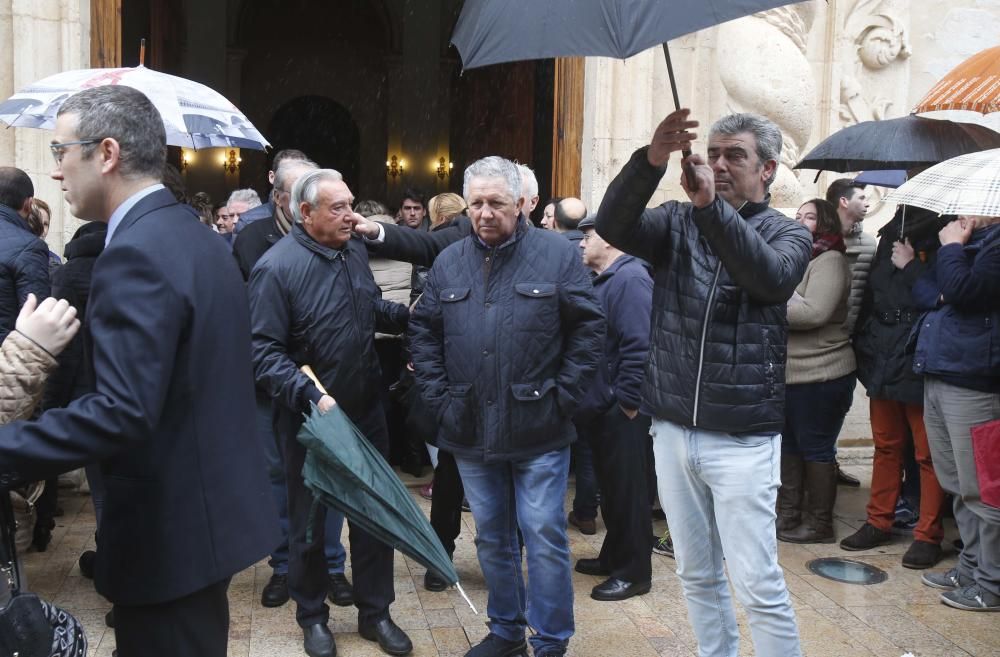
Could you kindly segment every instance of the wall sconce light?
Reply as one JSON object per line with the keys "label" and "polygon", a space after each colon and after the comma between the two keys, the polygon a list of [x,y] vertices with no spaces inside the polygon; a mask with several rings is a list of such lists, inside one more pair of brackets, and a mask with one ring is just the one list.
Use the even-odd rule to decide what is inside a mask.
{"label": "wall sconce light", "polygon": [[182,149],[181,156],[181,170],[184,171],[186,170],[193,160],[192,154],[186,149]]}
{"label": "wall sconce light", "polygon": [[437,160],[436,167],[436,175],[442,180],[449,176],[454,166],[453,162],[447,161],[445,157],[441,157]]}
{"label": "wall sconce light", "polygon": [[393,180],[404,173],[405,161],[399,158],[395,155],[392,155],[389,160],[386,161],[386,172]]}
{"label": "wall sconce light", "polygon": [[238,171],[242,160],[237,149],[232,149],[228,151],[228,156],[224,153],[221,160],[223,169],[225,173],[234,174]]}

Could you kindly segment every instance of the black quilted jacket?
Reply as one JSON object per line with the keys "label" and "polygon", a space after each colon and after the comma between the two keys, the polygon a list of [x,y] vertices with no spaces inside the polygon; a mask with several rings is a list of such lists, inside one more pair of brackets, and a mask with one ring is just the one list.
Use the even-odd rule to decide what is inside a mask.
{"label": "black quilted jacket", "polygon": [[34,293],[40,302],[50,295],[49,261],[48,250],[44,242],[29,231],[27,224],[14,210],[4,205],[0,205],[0,342],[13,329],[20,309],[30,293]]}
{"label": "black quilted jacket", "polygon": [[578,249],[558,233],[526,227],[522,217],[514,240],[491,249],[472,234],[443,250],[430,270],[422,296],[410,320],[409,331],[416,378],[428,407],[439,421],[438,447],[459,456],[493,461],[518,460],[567,446],[576,436],[570,419],[595,372],[604,339],[604,318]]}
{"label": "black quilted jacket", "polygon": [[745,205],[738,212],[718,196],[712,205],[700,210],[687,203],[669,202],[654,208],[645,208],[665,171],[649,165],[645,148],[638,150],[609,187],[598,213],[597,230],[608,242],[654,265],[654,289],[650,352],[643,392],[644,411],[656,418],[713,431],[732,433],[779,433],[784,425],[784,387],[787,333],[786,304],[803,275],[810,259],[812,240],[808,230],[763,203]]}

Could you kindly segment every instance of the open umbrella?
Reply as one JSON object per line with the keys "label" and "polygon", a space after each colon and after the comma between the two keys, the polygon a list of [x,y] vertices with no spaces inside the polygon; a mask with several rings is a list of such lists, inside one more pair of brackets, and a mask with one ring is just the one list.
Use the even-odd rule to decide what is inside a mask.
{"label": "open umbrella", "polygon": [[885,170],[876,170],[864,171],[858,174],[853,180],[854,184],[869,185],[888,188],[896,188],[903,184],[907,179],[907,174],[906,170],[889,169]]}
{"label": "open umbrella", "polygon": [[96,86],[119,84],[136,88],[147,96],[160,113],[164,122],[167,144],[195,149],[214,147],[264,149],[271,145],[242,113],[222,95],[206,86],[186,79],[151,70],[141,64],[134,68],[83,69],[58,73],[31,84],[0,104],[0,121],[11,127],[53,129],[57,112],[65,100],[77,92]]}
{"label": "open umbrella", "polygon": [[[338,510],[355,523],[386,544],[391,546],[436,573],[449,584],[454,584],[473,610],[477,611],[460,585],[452,562],[430,524],[392,468],[340,409],[337,405],[323,415],[315,407],[305,420],[296,438],[308,449],[302,474],[305,484],[319,503]],[[303,370],[326,395],[311,369],[305,366]]]}
{"label": "open umbrella", "polygon": [[[628,0],[588,0],[466,0],[451,40],[459,51],[465,69],[506,62],[556,57],[601,56],[624,59],[662,43],[675,108],[681,109],[667,43],[671,39],[754,13],[802,1],[798,0]],[[696,186],[692,171],[684,170],[692,189]]]}
{"label": "open umbrella", "polygon": [[960,215],[1000,216],[1000,148],[965,155],[942,162],[915,176],[887,196],[888,201],[925,208],[941,214]]}
{"label": "open umbrella", "polygon": [[979,52],[957,66],[941,79],[917,104],[912,112],[923,117],[981,124],[1000,132],[1000,46],[995,46]]}
{"label": "open umbrella", "polygon": [[829,136],[809,152],[794,168],[799,169],[813,169],[842,172],[893,169],[909,169],[929,166],[960,155],[1000,147],[1000,134],[983,126],[928,119],[910,115],[900,118],[877,121],[868,121],[849,126]]}

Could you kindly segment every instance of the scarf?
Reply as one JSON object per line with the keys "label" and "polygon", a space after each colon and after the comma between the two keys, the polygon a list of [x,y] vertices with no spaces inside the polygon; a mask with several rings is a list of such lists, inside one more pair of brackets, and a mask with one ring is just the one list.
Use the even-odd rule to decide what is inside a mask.
{"label": "scarf", "polygon": [[275,209],[274,215],[276,228],[281,235],[284,236],[288,234],[291,228],[292,223],[289,218],[285,214],[283,209],[279,204],[275,203],[274,205]]}
{"label": "scarf", "polygon": [[834,250],[842,253],[846,253],[846,246],[842,235],[838,234],[822,233],[824,234],[816,234],[814,238],[812,254],[810,259],[814,259],[821,254],[827,251]]}

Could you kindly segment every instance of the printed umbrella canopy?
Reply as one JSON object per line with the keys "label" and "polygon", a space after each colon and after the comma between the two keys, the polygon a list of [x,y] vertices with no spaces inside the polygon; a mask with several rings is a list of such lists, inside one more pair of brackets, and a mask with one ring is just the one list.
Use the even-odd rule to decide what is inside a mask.
{"label": "printed umbrella canopy", "polygon": [[923,117],[984,125],[1000,132],[1000,45],[979,52],[957,66],[941,79],[917,104],[912,112]]}
{"label": "printed umbrella canopy", "polygon": [[938,164],[915,176],[887,196],[887,201],[929,209],[940,214],[959,215],[1000,216],[1000,148],[960,156]]}
{"label": "printed umbrella canopy", "polygon": [[59,108],[72,95],[87,88],[117,84],[133,87],[145,94],[161,114],[166,131],[167,144],[195,149],[219,147],[263,150],[271,145],[242,113],[221,94],[199,83],[152,70],[141,65],[134,68],[86,69],[58,73],[31,84],[0,104],[0,121],[11,127],[53,129]]}

